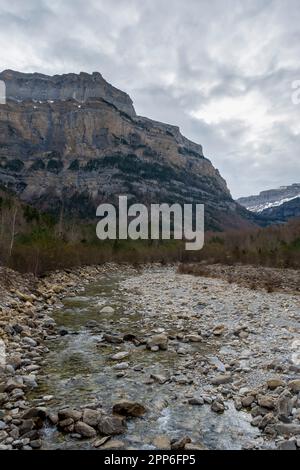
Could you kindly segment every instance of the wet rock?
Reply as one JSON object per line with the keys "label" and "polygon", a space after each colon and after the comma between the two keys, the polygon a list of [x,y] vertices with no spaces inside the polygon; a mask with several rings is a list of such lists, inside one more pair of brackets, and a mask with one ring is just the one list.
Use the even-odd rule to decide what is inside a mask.
{"label": "wet rock", "polygon": [[86,327],[89,328],[94,328],[98,327],[98,322],[94,320],[90,320],[86,323]]}
{"label": "wet rock", "polygon": [[185,450],[197,450],[199,451],[208,450],[206,446],[202,443],[187,443],[185,446]]}
{"label": "wet rock", "polygon": [[29,443],[31,444],[29,444],[32,449],[40,449],[42,446],[42,440],[40,439],[36,440],[34,440]]}
{"label": "wet rock", "polygon": [[147,411],[145,407],[141,404],[136,402],[128,401],[124,400],[115,404],[113,407],[113,412],[120,415],[131,417],[139,417],[143,416],[146,412]]}
{"label": "wet rock", "polygon": [[296,440],[289,440],[287,441],[283,441],[279,442],[277,446],[277,450],[284,450],[286,451],[297,450]]}
{"label": "wet rock", "polygon": [[191,438],[188,436],[186,436],[178,440],[176,440],[171,442],[171,449],[174,450],[184,450],[186,445],[192,442]]}
{"label": "wet rock", "polygon": [[119,336],[115,335],[107,334],[103,334],[103,339],[109,343],[115,344],[119,344],[123,343],[123,338]]}
{"label": "wet rock", "polygon": [[49,413],[48,414],[48,418],[50,422],[54,425],[58,425],[57,424],[59,420],[58,415],[59,414],[51,412]]}
{"label": "wet rock", "polygon": [[77,421],[74,428],[75,432],[86,438],[91,438],[96,436],[96,432],[94,428],[85,423],[81,421]]}
{"label": "wet rock", "polygon": [[264,429],[271,424],[274,424],[275,422],[275,418],[273,414],[272,413],[268,413],[262,418],[258,426],[260,429]]}
{"label": "wet rock", "polygon": [[100,313],[114,314],[113,313],[115,312],[114,308],[113,308],[109,306],[107,306],[103,307],[100,311]]}
{"label": "wet rock", "polygon": [[74,428],[74,420],[71,418],[67,418],[58,422],[58,428],[63,430],[66,432],[73,432]]}
{"label": "wet rock", "polygon": [[211,410],[217,413],[223,413],[225,410],[225,406],[223,401],[219,399],[217,399],[213,401],[211,405]]}
{"label": "wet rock", "polygon": [[151,374],[150,377],[151,378],[160,384],[162,384],[166,383],[169,379],[168,377],[161,374]]}
{"label": "wet rock", "polygon": [[153,443],[153,444],[157,449],[162,450],[167,450],[171,448],[171,444],[170,440],[167,436],[161,435],[163,436],[158,436],[154,438]]}
{"label": "wet rock", "polygon": [[251,421],[251,425],[254,427],[259,427],[262,421],[263,417],[259,415],[257,416]]}
{"label": "wet rock", "polygon": [[104,435],[109,435],[107,436],[114,435],[123,434],[126,430],[126,425],[125,420],[121,418],[116,416],[101,416],[98,422],[97,428],[100,433]]}
{"label": "wet rock", "polygon": [[124,362],[117,364],[113,366],[113,369],[116,370],[121,371],[125,370],[129,368],[129,363],[127,362]]}
{"label": "wet rock", "polygon": [[80,420],[82,416],[82,413],[83,412],[72,409],[63,409],[58,412],[58,417],[60,421],[65,421],[63,420],[71,419],[74,421],[78,421]]}
{"label": "wet rock", "polygon": [[58,330],[58,334],[61,336],[65,336],[69,334],[69,331],[65,328],[61,328]]}
{"label": "wet rock", "polygon": [[107,450],[114,450],[121,449],[125,447],[125,443],[119,440],[117,440],[113,439],[115,440],[110,440],[103,445],[102,448],[102,449]]}
{"label": "wet rock", "polygon": [[277,424],[275,427],[276,431],[280,434],[285,435],[299,435],[300,433],[300,425],[296,424]]}
{"label": "wet rock", "polygon": [[110,438],[110,436],[106,436],[100,439],[97,439],[94,443],[94,447],[97,448],[98,448],[104,445]]}
{"label": "wet rock", "polygon": [[194,397],[190,399],[189,398],[188,403],[191,405],[197,406],[201,406],[204,405],[204,399],[201,397]]}
{"label": "wet rock", "polygon": [[102,413],[96,410],[88,409],[84,409],[83,412],[82,417],[82,421],[92,427],[97,427],[97,425],[101,417]]}
{"label": "wet rock", "polygon": [[115,361],[122,360],[128,357],[129,355],[130,354],[126,351],[122,352],[119,352],[115,354],[110,358]]}
{"label": "wet rock", "polygon": [[123,341],[126,342],[133,342],[138,341],[136,336],[134,334],[128,333],[123,336]]}

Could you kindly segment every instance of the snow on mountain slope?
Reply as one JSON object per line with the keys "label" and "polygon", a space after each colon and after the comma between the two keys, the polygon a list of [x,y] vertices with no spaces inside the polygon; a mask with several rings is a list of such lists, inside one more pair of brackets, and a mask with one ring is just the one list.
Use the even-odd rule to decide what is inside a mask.
{"label": "snow on mountain slope", "polygon": [[277,189],[274,189],[261,192],[259,195],[251,196],[238,199],[237,202],[248,209],[248,210],[256,213],[260,213],[267,209],[274,207],[278,207],[292,200],[300,197],[300,184],[294,184],[290,186],[283,186]]}

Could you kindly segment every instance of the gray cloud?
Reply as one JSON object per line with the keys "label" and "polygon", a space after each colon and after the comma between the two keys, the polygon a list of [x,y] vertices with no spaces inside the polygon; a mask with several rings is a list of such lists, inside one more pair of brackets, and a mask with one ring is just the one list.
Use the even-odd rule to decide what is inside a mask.
{"label": "gray cloud", "polygon": [[107,80],[130,94],[139,114],[178,125],[186,136],[202,144],[205,152],[226,179],[234,196],[245,195],[278,185],[299,182],[300,176],[299,142],[300,132],[300,107],[293,104],[291,98],[293,80],[300,80],[300,6],[298,0],[172,0],[28,0],[0,0],[0,19],[1,69],[9,68],[27,72],[38,71],[51,74],[86,71],[100,71]]}

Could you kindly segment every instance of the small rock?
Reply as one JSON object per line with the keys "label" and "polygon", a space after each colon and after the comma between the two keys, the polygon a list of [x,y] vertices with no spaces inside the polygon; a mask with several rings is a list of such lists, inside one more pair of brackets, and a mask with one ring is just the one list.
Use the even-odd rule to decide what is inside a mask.
{"label": "small rock", "polygon": [[94,447],[97,448],[98,448],[104,445],[110,438],[110,436],[106,436],[102,438],[95,441],[94,443]]}
{"label": "small rock", "polygon": [[29,444],[32,449],[40,449],[42,446],[42,440],[40,439],[36,439],[38,440],[34,440],[29,443],[31,444]]}
{"label": "small rock", "polygon": [[109,441],[105,443],[102,447],[102,449],[109,450],[114,450],[121,449],[125,447],[125,443],[121,441],[117,440],[109,440]]}
{"label": "small rock", "polygon": [[85,409],[83,410],[82,421],[86,424],[87,424],[92,427],[97,427],[97,425],[101,416],[101,412],[100,412],[96,410],[89,409]]}
{"label": "small rock", "polygon": [[107,436],[114,435],[123,434],[126,430],[126,425],[123,418],[118,417],[114,416],[101,416],[98,423],[97,427],[100,433],[104,435],[109,435]]}
{"label": "small rock", "polygon": [[291,391],[292,389],[292,392],[296,393],[300,392],[300,379],[298,380],[293,380],[288,383],[288,386]]}
{"label": "small rock", "polygon": [[274,398],[266,395],[259,395],[257,398],[258,403],[261,407],[269,409],[274,409],[275,407],[275,402]]}
{"label": "small rock", "polygon": [[171,449],[174,450],[184,450],[186,445],[192,442],[190,437],[186,436],[178,440],[171,443]]}
{"label": "small rock", "polygon": [[163,384],[167,382],[168,381],[168,377],[164,376],[165,375],[155,374],[151,374],[150,377],[151,378],[160,384]]}
{"label": "small rock", "polygon": [[104,313],[113,314],[115,312],[114,308],[113,308],[109,306],[107,306],[103,307],[100,311],[100,313]]}
{"label": "small rock", "polygon": [[216,336],[220,336],[224,333],[225,329],[225,325],[220,325],[216,326],[213,330],[213,334]]}
{"label": "small rock", "polygon": [[285,382],[279,378],[272,378],[267,381],[267,385],[270,390],[274,390],[279,387],[283,387],[285,386]]}
{"label": "small rock", "polygon": [[96,436],[96,432],[94,428],[93,428],[87,424],[81,421],[77,421],[75,425],[75,432],[87,438],[91,438]]}
{"label": "small rock", "polygon": [[171,448],[171,444],[170,439],[166,436],[165,436],[161,435],[163,436],[158,436],[153,440],[153,444],[157,449],[162,450],[167,450]]}
{"label": "small rock", "polygon": [[118,364],[117,364],[113,366],[114,371],[115,370],[119,370],[120,371],[125,370],[129,368],[129,363],[127,362],[123,362]]}
{"label": "small rock", "polygon": [[69,409],[64,409],[59,411],[58,413],[58,417],[60,421],[62,421],[70,418],[74,421],[78,421],[80,420],[82,416],[82,412],[72,409],[67,408]]}
{"label": "small rock", "polygon": [[225,407],[224,402],[219,399],[217,399],[213,401],[211,405],[211,410],[217,413],[223,413],[225,411]]}
{"label": "small rock", "polygon": [[296,424],[279,424],[275,426],[276,431],[280,434],[285,435],[299,435],[300,433],[300,425]]}
{"label": "small rock", "polygon": [[211,382],[214,385],[219,385],[226,384],[232,381],[232,377],[231,374],[221,374],[223,375],[219,375],[213,378]]}
{"label": "small rock", "polygon": [[111,357],[111,359],[116,361],[125,359],[126,358],[129,356],[129,353],[125,351],[123,352],[121,352],[117,353]]}
{"label": "small rock", "polygon": [[288,451],[293,450],[297,450],[296,442],[294,440],[290,440],[288,441],[282,441],[278,443],[277,448],[279,450],[283,450]]}
{"label": "small rock", "polygon": [[189,398],[188,403],[191,405],[200,406],[204,405],[204,399],[202,397],[196,398],[198,397],[194,397],[190,399]]}
{"label": "small rock", "polygon": [[157,347],[161,350],[167,350],[168,346],[168,338],[166,335],[162,334],[157,334],[159,335],[155,335],[148,339],[147,344],[147,348],[151,350],[153,347]]}
{"label": "small rock", "polygon": [[116,344],[124,343],[123,342],[123,338],[119,336],[115,335],[107,334],[103,334],[103,339],[109,343]]}
{"label": "small rock", "polygon": [[200,335],[194,334],[190,334],[192,335],[187,335],[186,338],[188,341],[197,343],[198,342],[202,342],[202,339]]}
{"label": "small rock", "polygon": [[241,401],[243,407],[246,408],[250,407],[255,400],[255,398],[254,397],[250,395],[250,396],[243,397]]}
{"label": "small rock", "polygon": [[124,416],[135,417],[139,417],[143,416],[146,412],[146,408],[142,405],[136,402],[126,401],[125,400],[115,404],[113,407],[113,412]]}
{"label": "small rock", "polygon": [[23,343],[24,343],[32,347],[36,347],[37,346],[37,342],[33,339],[29,337],[24,337],[23,339]]}

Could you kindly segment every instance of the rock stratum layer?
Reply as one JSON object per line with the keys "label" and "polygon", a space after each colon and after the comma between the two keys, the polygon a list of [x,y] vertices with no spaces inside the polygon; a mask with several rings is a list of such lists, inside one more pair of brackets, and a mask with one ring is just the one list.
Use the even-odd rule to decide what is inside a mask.
{"label": "rock stratum layer", "polygon": [[249,213],[233,200],[223,178],[204,155],[201,147],[182,136],[178,127],[157,122],[137,116],[129,96],[108,84],[99,73],[88,74],[84,73],[50,77],[39,74],[23,74],[11,71],[0,73],[0,80],[6,81],[7,103],[0,106],[0,183],[16,192],[22,200],[41,209],[57,213],[63,208],[70,215],[87,218],[95,218],[95,210],[100,202],[115,202],[118,195],[127,194],[130,200],[148,204],[156,202],[179,203],[205,203],[207,228],[216,229],[227,227],[237,227],[248,222]]}

